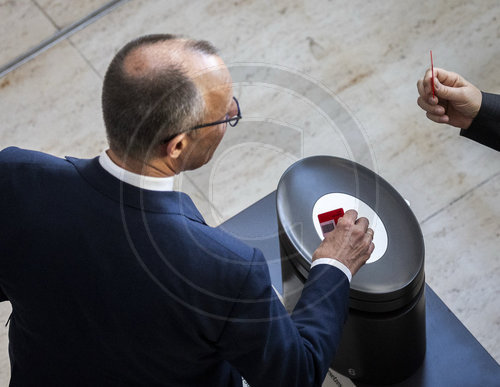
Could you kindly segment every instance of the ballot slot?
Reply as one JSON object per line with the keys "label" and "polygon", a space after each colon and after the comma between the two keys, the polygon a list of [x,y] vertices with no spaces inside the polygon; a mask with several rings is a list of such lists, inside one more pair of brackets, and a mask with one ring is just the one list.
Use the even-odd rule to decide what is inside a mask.
{"label": "ballot slot", "polygon": [[[327,229],[331,228],[330,222],[326,222],[326,219],[333,218],[337,219],[334,223],[336,224],[339,218],[344,215],[344,212],[351,209],[357,211],[358,217],[364,217],[368,219],[370,227],[374,232],[373,241],[375,248],[367,262],[369,264],[376,262],[384,256],[388,246],[388,240],[387,231],[382,220],[378,215],[374,209],[362,200],[352,195],[338,192],[331,192],[320,197],[314,204],[312,211],[312,219],[317,235],[324,240],[324,230],[320,218],[326,223]],[[330,209],[337,208],[334,210]]]}

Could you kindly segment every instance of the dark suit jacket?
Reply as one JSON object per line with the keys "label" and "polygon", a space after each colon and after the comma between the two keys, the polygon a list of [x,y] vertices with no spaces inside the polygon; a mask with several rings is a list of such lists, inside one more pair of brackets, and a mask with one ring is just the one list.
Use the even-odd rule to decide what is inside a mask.
{"label": "dark suit jacket", "polygon": [[13,307],[9,330],[9,349],[12,369],[11,386],[22,386],[230,386],[241,385],[240,373],[253,386],[320,386],[333,357],[347,312],[349,285],[345,275],[336,268],[323,264],[312,269],[301,299],[292,317],[288,316],[272,289],[266,262],[261,252],[206,224],[188,196],[178,192],[157,192],[138,189],[113,177],[100,166],[98,160],[62,159],[38,152],[9,148],[0,152],[0,286],[3,299],[8,299]]}
{"label": "dark suit jacket", "polygon": [[500,151],[500,95],[498,95],[482,92],[482,102],[480,110],[478,114],[468,129],[462,129],[460,133],[463,136]]}

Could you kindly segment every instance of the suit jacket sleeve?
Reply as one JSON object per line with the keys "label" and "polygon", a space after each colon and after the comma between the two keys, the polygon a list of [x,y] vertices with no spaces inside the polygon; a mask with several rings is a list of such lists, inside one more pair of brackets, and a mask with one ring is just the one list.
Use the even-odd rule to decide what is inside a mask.
{"label": "suit jacket sleeve", "polygon": [[0,302],[7,301],[8,301],[8,300],[7,296],[6,296],[1,288],[0,289]]}
{"label": "suit jacket sleeve", "polygon": [[290,387],[321,386],[339,344],[342,327],[346,319],[348,306],[349,283],[345,275],[338,269],[329,265],[318,265],[311,270],[300,299],[290,319],[290,317],[272,289],[268,268],[262,253],[256,250],[250,270],[218,343],[220,353],[236,368],[252,387],[267,386],[285,386]]}
{"label": "suit jacket sleeve", "polygon": [[468,129],[462,129],[460,133],[463,136],[490,147],[500,152],[500,95],[498,95],[482,92],[482,102],[480,110],[478,114]]}
{"label": "suit jacket sleeve", "polygon": [[[6,189],[4,185],[4,175],[1,173],[3,172],[5,167],[1,164],[6,162],[3,157],[8,153],[8,151],[9,147],[8,149],[1,150],[0,153],[0,191],[1,189],[3,195],[5,195],[5,191]],[[7,301],[8,299],[4,292],[2,288],[0,286],[0,302]],[[2,202],[0,205],[0,214],[4,214],[2,205],[3,206],[7,205],[5,197],[2,197]],[[0,261],[5,259],[7,257],[1,256],[4,254],[0,253]]]}

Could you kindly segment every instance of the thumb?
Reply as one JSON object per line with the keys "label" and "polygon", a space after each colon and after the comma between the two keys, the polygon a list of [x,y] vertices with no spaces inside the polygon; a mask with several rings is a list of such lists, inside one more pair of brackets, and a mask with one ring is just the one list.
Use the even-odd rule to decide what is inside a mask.
{"label": "thumb", "polygon": [[463,89],[463,87],[454,87],[446,86],[441,83],[435,78],[435,89],[437,97],[447,100],[457,102],[463,101],[465,99]]}

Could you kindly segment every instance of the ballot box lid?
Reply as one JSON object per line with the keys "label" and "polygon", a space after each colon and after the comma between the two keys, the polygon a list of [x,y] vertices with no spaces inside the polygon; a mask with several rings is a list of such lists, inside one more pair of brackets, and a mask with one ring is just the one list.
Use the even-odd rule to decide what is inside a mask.
{"label": "ballot box lid", "polygon": [[[404,306],[415,297],[424,283],[424,241],[418,222],[405,199],[384,179],[369,169],[355,162],[343,158],[328,156],[314,156],[299,160],[287,169],[279,181],[276,199],[281,249],[298,271],[306,277],[310,267],[313,254],[323,238],[318,217],[318,204],[323,202],[319,212],[329,209],[334,210],[340,207],[345,211],[351,209],[341,207],[353,205],[360,215],[368,218],[375,231],[376,256],[361,268],[351,281],[350,306],[359,310],[374,311],[390,311]],[[353,198],[354,202],[346,199]]]}

